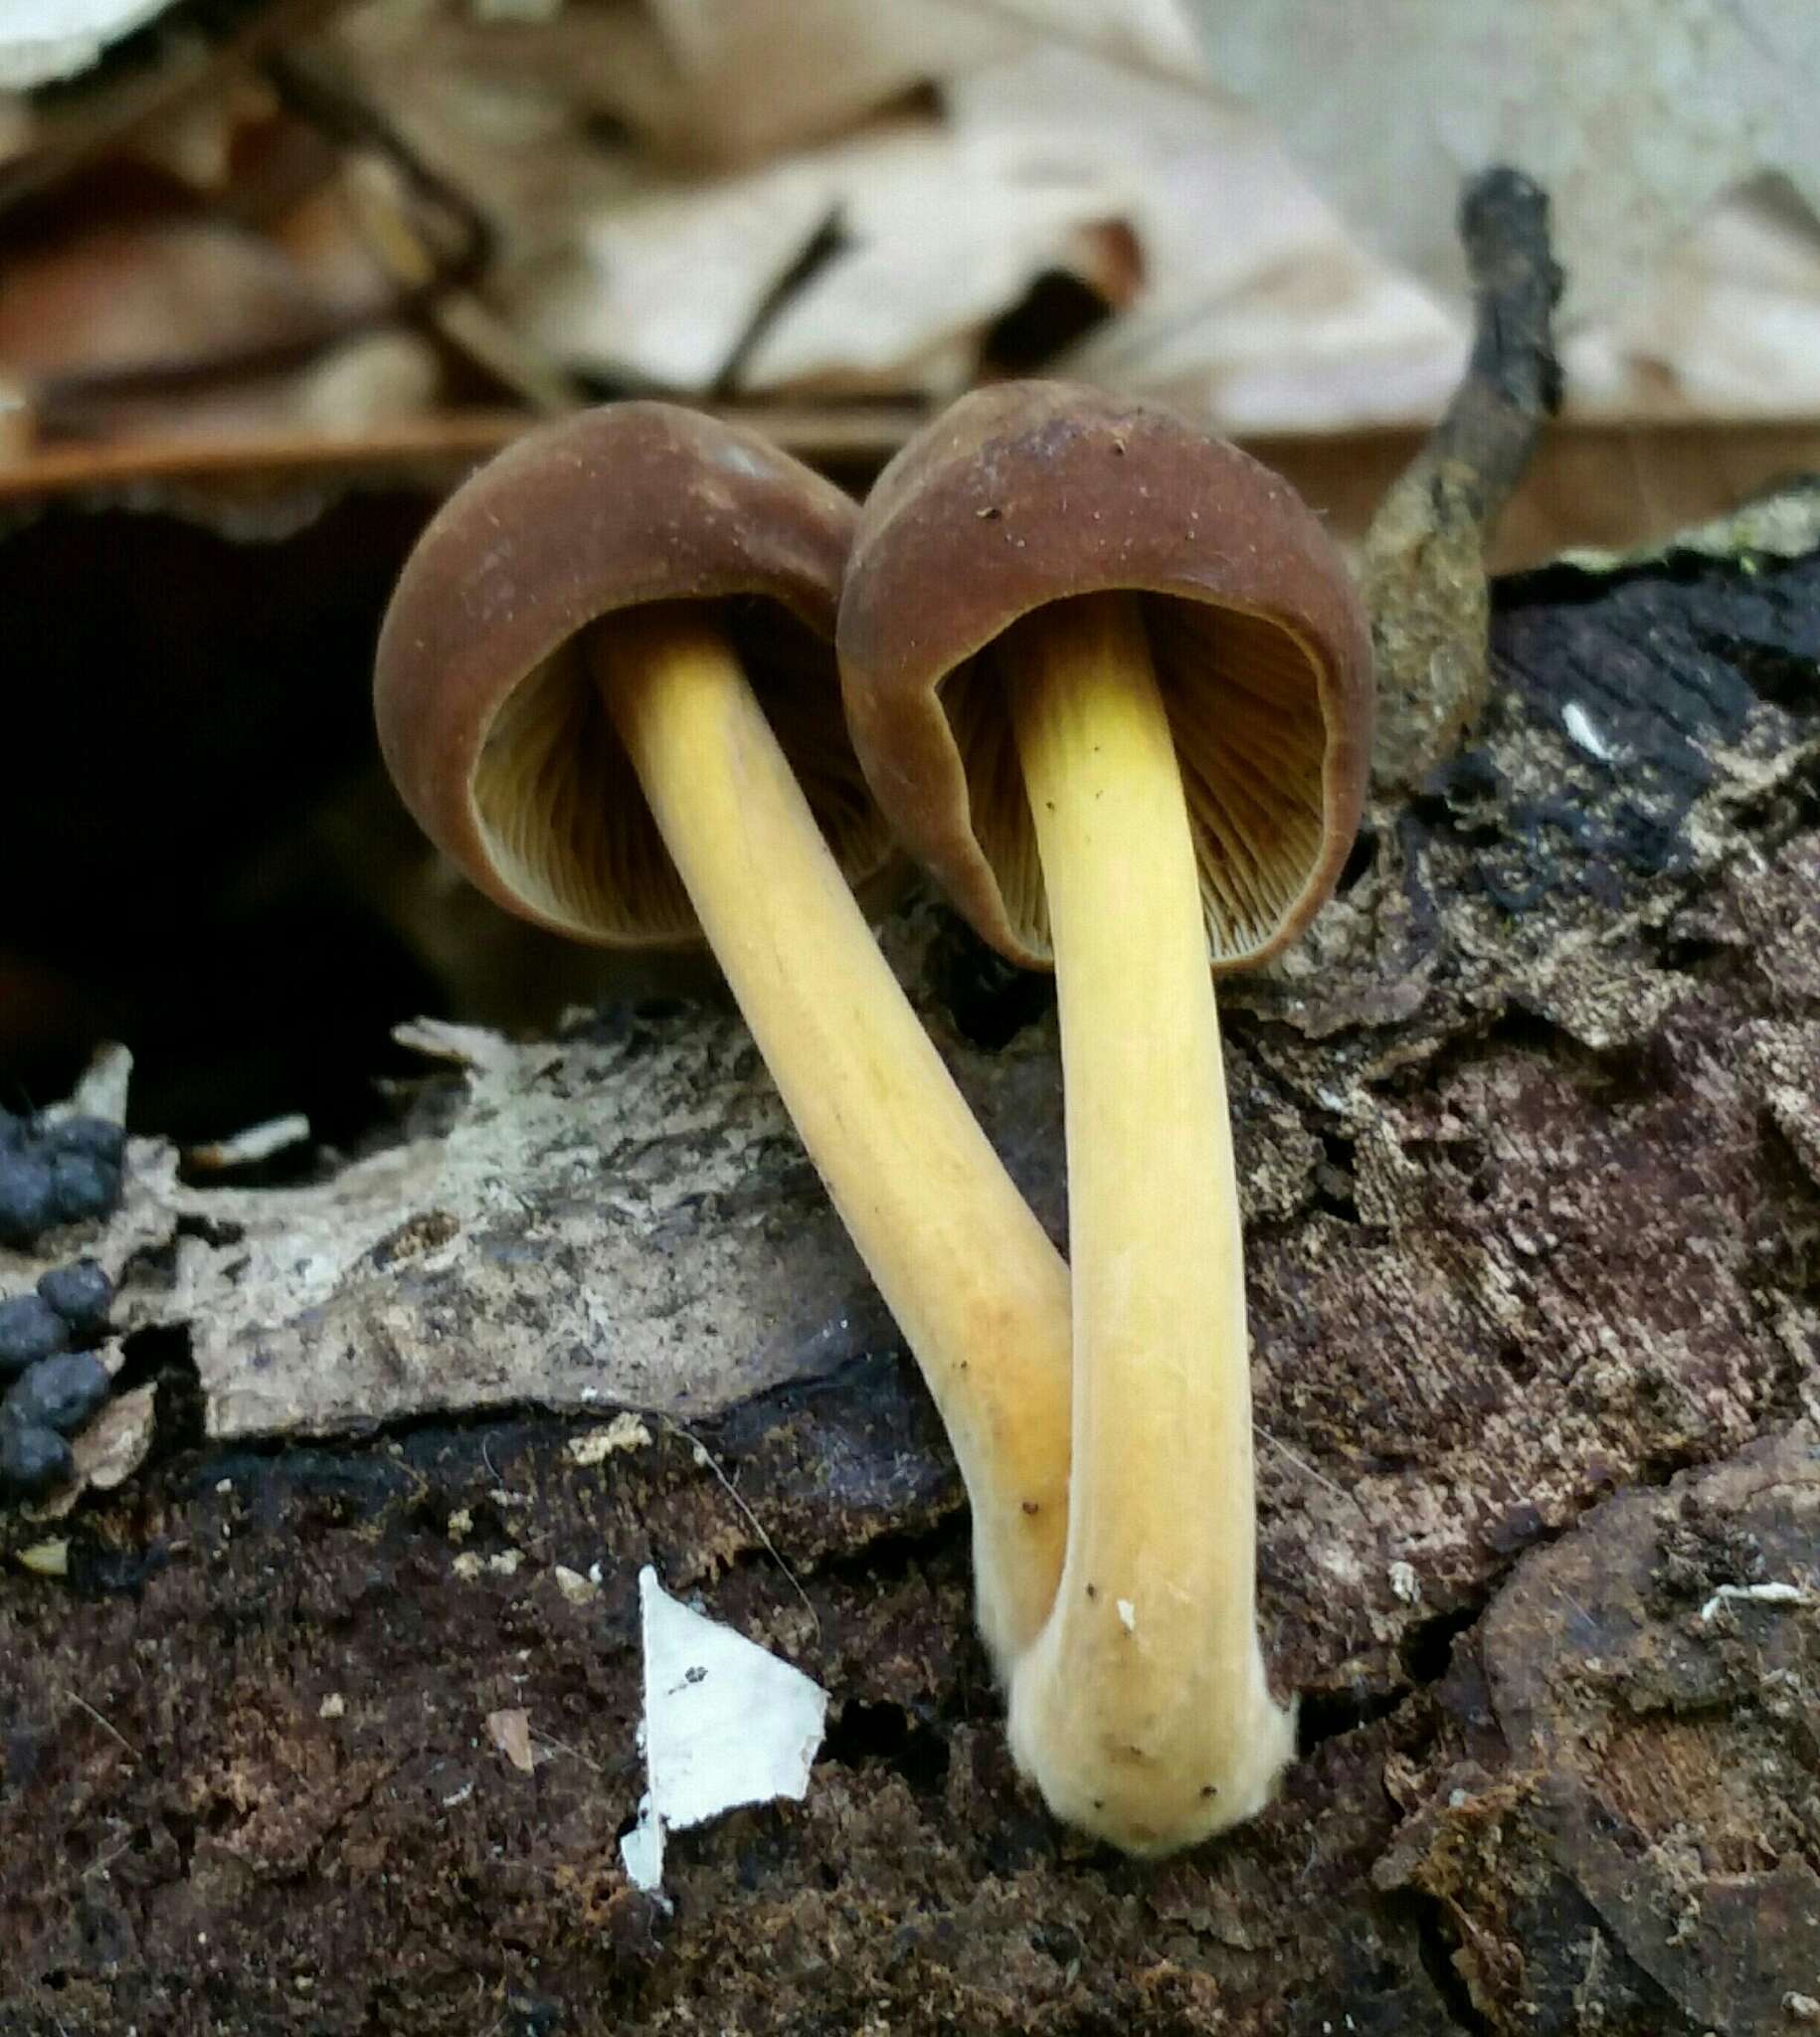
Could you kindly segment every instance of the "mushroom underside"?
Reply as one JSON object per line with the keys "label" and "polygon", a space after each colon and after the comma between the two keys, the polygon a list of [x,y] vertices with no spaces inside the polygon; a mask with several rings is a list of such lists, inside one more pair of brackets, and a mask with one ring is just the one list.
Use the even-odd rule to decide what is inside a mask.
{"label": "mushroom underside", "polygon": [[[1304,891],[1324,852],[1326,732],[1318,664],[1296,636],[1270,618],[1195,600],[1146,592],[1138,598],[1183,775],[1197,862],[1209,952],[1215,967],[1243,961],[1271,941]],[[1010,926],[1028,951],[1046,959],[1051,953],[1049,914],[1035,833],[1011,724],[1001,658],[991,645],[944,677],[939,694],[965,765],[974,833],[1001,888]]]}
{"label": "mushroom underside", "polygon": [[[610,945],[672,945],[699,938],[698,920],[588,665],[583,631],[529,672],[503,701],[481,745],[471,783],[474,812],[493,864],[528,909],[575,938]],[[842,872],[857,889],[887,862],[891,842],[845,736],[831,648],[776,601],[738,596],[712,605]],[[612,629],[612,615],[590,628]]]}

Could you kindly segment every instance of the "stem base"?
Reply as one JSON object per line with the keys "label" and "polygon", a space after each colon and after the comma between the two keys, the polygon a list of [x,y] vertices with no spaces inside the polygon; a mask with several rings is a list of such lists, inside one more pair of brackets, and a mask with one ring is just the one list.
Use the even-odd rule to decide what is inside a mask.
{"label": "stem base", "polygon": [[1242,1239],[1217,1022],[1195,857],[1173,736],[1135,597],[1104,595],[1051,605],[1021,620],[1000,643],[1049,902],[1064,1060],[1074,1310],[1074,1372],[1069,1535],[1055,1610],[1011,1677],[1011,1747],[1058,1815],[1134,1853],[1171,1852],[1257,1811],[1292,1750],[1292,1719],[1270,1699],[1254,1626],[1254,1504]]}

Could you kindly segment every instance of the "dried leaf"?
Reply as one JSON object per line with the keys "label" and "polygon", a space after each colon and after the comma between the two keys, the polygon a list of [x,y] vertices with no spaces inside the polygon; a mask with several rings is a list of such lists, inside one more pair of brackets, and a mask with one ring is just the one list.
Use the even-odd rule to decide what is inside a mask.
{"label": "dried leaf", "polygon": [[841,245],[770,318],[741,365],[740,386],[753,393],[917,391],[939,396],[955,394],[974,376],[986,327],[1019,301],[1037,278],[1052,271],[1074,275],[1114,304],[1126,300],[1136,282],[1126,241],[1097,231],[1123,223],[1125,191],[1092,149],[1060,147],[1051,136],[988,127],[950,133],[932,124],[859,139],[826,156]]}
{"label": "dried leaf", "polygon": [[25,91],[71,78],[96,64],[104,49],[138,30],[166,9],[172,0],[13,0],[4,23],[0,25],[0,90]]}
{"label": "dried leaf", "polygon": [[496,1748],[517,1770],[528,1775],[534,1771],[535,1758],[531,1745],[527,1711],[520,1709],[504,1709],[486,1715],[485,1724],[489,1737]]}
{"label": "dried leaf", "polygon": [[1727,198],[1673,249],[1665,262],[1593,327],[1574,335],[1564,363],[1581,409],[1633,409],[1646,397],[1657,408],[1679,401],[1695,414],[1729,417],[1765,412],[1782,417],[1820,416],[1820,229],[1775,188],[1759,185]]}
{"label": "dried leaf", "polygon": [[1722,192],[1764,169],[1781,169],[1812,203],[1820,202],[1820,133],[1812,118],[1812,82],[1820,73],[1820,13],[1806,0],[1606,0],[1604,5],[1510,6],[1507,0],[1415,0],[1370,12],[1369,25],[1326,0],[1275,0],[1259,7],[1190,0],[1214,82],[1257,105],[1375,247],[1458,301],[1466,286],[1453,220],[1461,179],[1498,162],[1524,170],[1551,194],[1555,242],[1567,276],[1566,318],[1583,318],[1629,291]]}
{"label": "dried leaf", "polygon": [[[1107,242],[1096,230],[1119,218],[1122,190],[1102,170],[1098,153],[1013,131],[957,133],[937,119],[903,119],[729,179],[684,181],[581,220],[574,253],[505,286],[508,304],[542,347],[603,377],[702,392],[720,381],[740,354],[738,386],[753,393],[954,392],[975,372],[982,333],[1046,271],[1069,271],[1116,302],[1131,293],[1128,244]],[[832,223],[839,245],[769,316],[742,354],[742,342],[819,232]]]}
{"label": "dried leaf", "polygon": [[1401,421],[1432,416],[1457,382],[1466,349],[1466,323],[1363,252],[1260,119],[1198,88],[1135,72],[1074,49],[1050,46],[1032,50],[954,82],[947,93],[959,138],[978,146],[1018,144],[1031,160],[1090,166],[1113,193],[1144,254],[1144,286],[1130,307],[1089,334],[1056,368],[1097,384],[1157,396],[1210,416],[1224,431],[1323,431],[1383,420]]}
{"label": "dried leaf", "polygon": [[993,11],[936,0],[902,0],[884,7],[871,0],[650,0],[650,13],[670,58],[671,95],[657,122],[661,137],[713,158],[749,157],[823,137],[886,104],[922,81],[945,78],[1020,41],[1019,25],[995,19]]}
{"label": "dried leaf", "polygon": [[73,1484],[58,1495],[60,1513],[67,1511],[86,1488],[108,1491],[124,1483],[140,1467],[151,1447],[155,1433],[155,1386],[149,1384],[128,1390],[107,1401],[74,1442],[75,1476]]}
{"label": "dried leaf", "polygon": [[827,164],[814,157],[792,158],[764,171],[707,182],[689,180],[578,220],[574,249],[501,283],[502,297],[517,322],[553,357],[602,377],[678,390],[706,391],[719,381],[762,304],[799,260],[837,203],[835,178]]}
{"label": "dried leaf", "polygon": [[714,158],[744,157],[825,137],[924,83],[949,83],[996,59],[1060,41],[1090,49],[1141,72],[1199,77],[1202,64],[1191,27],[1177,0],[896,0],[888,7],[871,0],[649,0],[670,61],[671,98],[657,124],[668,145]]}

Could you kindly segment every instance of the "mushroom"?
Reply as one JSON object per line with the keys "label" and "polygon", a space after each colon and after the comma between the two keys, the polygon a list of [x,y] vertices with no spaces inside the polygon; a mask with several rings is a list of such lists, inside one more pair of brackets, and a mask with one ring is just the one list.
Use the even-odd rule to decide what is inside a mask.
{"label": "mushroom", "polygon": [[876,887],[894,852],[843,729],[832,640],[838,586],[856,514],[847,496],[753,434],[665,404],[635,402],[589,411],[528,435],[473,476],[441,508],[404,568],[378,644],[374,699],[382,752],[407,806],[430,836],[482,892],[521,917],[582,942],[629,947],[708,941],[813,1160],[932,1389],[972,1501],[981,1627],[997,1660],[1019,1653],[1045,1619],[1060,1570],[1066,1503],[1070,1318],[1066,1268],[986,1139],[878,949],[852,887]]}
{"label": "mushroom", "polygon": [[1260,1809],[1293,1748],[1293,1716],[1270,1695],[1255,1626],[1255,1519],[1241,1225],[1211,974],[1272,956],[1304,927],[1333,887],[1360,819],[1369,747],[1369,651],[1365,620],[1337,553],[1288,484],[1161,407],[1032,382],[975,392],[916,437],[884,471],[863,511],[842,595],[837,638],[850,729],[883,812],[987,939],[1017,963],[1055,968],[1062,1043],[1073,1299],[1073,1394],[1068,1539],[1055,1608],[1009,1678],[1012,1751],[1058,1816],[1136,1854],[1160,1854],[1194,1842]]}

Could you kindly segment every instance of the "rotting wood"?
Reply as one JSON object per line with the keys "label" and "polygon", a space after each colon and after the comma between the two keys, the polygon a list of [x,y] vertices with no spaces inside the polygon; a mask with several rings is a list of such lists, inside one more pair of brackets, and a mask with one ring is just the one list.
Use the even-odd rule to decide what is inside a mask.
{"label": "rotting wood", "polygon": [[[1277,1676],[1302,1692],[1303,1757],[1268,1813],[1227,1841],[1155,1870],[1093,1851],[1050,1824],[1012,1773],[969,1614],[961,1494],[937,1426],[730,1020],[653,1012],[583,1021],[535,1053],[455,1040],[481,1067],[423,1090],[396,1146],[308,1193],[181,1189],[149,1149],[114,1252],[131,1364],[161,1380],[158,1446],[142,1477],[73,1516],[60,1578],[10,1565],[0,1585],[0,1961],[15,1980],[0,2030],[243,2027],[653,2031],[701,2020],[764,2031],[1180,2029],[1748,2035],[1812,1996],[1820,1391],[1820,554],[1751,549],[1764,531],[1812,528],[1812,493],[1622,571],[1557,570],[1495,589],[1490,702],[1471,746],[1371,812],[1340,900],[1281,968],[1224,998],[1256,1344],[1262,1632]],[[642,1563],[825,1684],[840,1707],[804,1804],[744,1812],[671,1845],[669,1915],[628,1886],[613,1844],[638,1800],[636,1577]],[[891,950],[1038,1213],[1060,1234],[1062,1177],[1052,1017],[924,902],[891,924]],[[510,1709],[557,1755],[526,1777],[485,1744],[484,1719]],[[664,1421],[572,1448],[630,1396],[687,1419],[711,1461]],[[7,1521],[0,1550],[22,1559],[44,1529]],[[562,1588],[600,1564],[598,1596]]]}
{"label": "rotting wood", "polygon": [[[453,1377],[497,1358],[485,1264],[517,1267],[524,1311],[558,1310],[549,1353],[583,1370],[613,1348],[611,1290],[586,1360],[565,1354],[564,1296],[537,1280],[542,1244],[628,1225],[655,1270],[756,1235],[805,1310],[770,1389],[687,1416],[811,1599],[821,1638],[745,1515],[669,1431],[583,1467],[564,1443],[614,1410],[422,1415],[360,1443],[203,1441],[247,1367],[209,1313],[263,1261],[238,1190],[185,1190],[176,1262],[149,1236],[127,1282],[145,1352],[208,1355],[191,1388],[167,1358],[160,1445],[147,1472],[71,1519],[67,1583],[11,1569],[0,1591],[0,1709],[8,1723],[0,1819],[0,1945],[18,2029],[181,2027],[191,1999],[246,2027],[469,2029],[504,2014],[569,2029],[661,2029],[689,2002],[752,2028],[805,2031],[882,2014],[896,2030],[1183,2026],[1220,2011],[1234,2030],[1563,2031],[1594,2001],[1617,2034],[1762,2027],[1730,1946],[1796,1959],[1815,1816],[1799,1736],[1820,1625],[1813,1600],[1704,1607],[1721,1585],[1800,1577],[1820,1396],[1820,560],[1689,553],[1606,576],[1562,570],[1498,589],[1494,696],[1477,741],[1411,801],[1376,807],[1346,893],[1290,967],[1229,997],[1229,1054],[1253,1276],[1265,1646],[1282,1680],[1303,1690],[1305,1758],[1256,1827],[1158,1871],[1090,1855],[1050,1825],[1012,1775],[969,1616],[959,1493],[932,1417],[875,1314],[862,1333],[864,1286],[726,1020],[663,1015],[581,1026],[541,1062],[548,1090],[577,1089],[565,1162],[518,1154],[423,1335]],[[625,1888],[612,1842],[637,1799],[635,1578],[642,1562],[826,1684],[842,1707],[805,1806],[748,1812],[672,1846],[673,1919]],[[893,925],[894,951],[1047,1222],[1061,1218],[1052,1018],[1041,1014],[999,1052],[967,1044],[944,1016],[958,934],[926,904]],[[584,1757],[521,1776],[475,1744],[486,1713],[510,1704]],[[760,1337],[700,1319],[649,1395],[685,1406],[687,1368],[748,1361]],[[1606,1626],[1637,1587],[1667,1684],[1648,1706]],[[420,1099],[418,1139],[484,1136],[458,1072]],[[298,1380],[334,1379],[334,1306],[292,1322]],[[662,1082],[682,1081],[688,1131],[666,1137],[644,1116]],[[62,1695],[75,1689],[147,1757],[135,1766]],[[600,1561],[599,1600],[571,1604],[553,1574]],[[515,1550],[518,1566],[462,1580],[454,1557]],[[971,974],[969,1024],[994,1032],[992,978]],[[1688,1778],[1678,1824],[1661,1778]]]}

